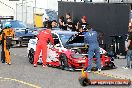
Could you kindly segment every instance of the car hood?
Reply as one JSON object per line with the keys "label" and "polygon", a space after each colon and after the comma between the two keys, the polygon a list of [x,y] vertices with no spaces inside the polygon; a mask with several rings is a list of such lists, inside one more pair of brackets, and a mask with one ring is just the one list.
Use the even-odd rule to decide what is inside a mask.
{"label": "car hood", "polygon": [[28,36],[35,36],[35,35],[31,33],[19,32],[15,32],[15,36],[17,37]]}

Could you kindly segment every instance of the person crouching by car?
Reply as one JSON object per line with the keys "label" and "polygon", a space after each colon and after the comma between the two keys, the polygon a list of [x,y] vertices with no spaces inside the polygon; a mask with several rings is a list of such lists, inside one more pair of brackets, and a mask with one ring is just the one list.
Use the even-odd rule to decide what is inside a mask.
{"label": "person crouching by car", "polygon": [[34,67],[37,67],[37,61],[38,61],[41,50],[42,50],[42,60],[43,62],[42,67],[46,67],[47,51],[47,44],[50,39],[50,41],[54,46],[54,41],[51,34],[51,30],[52,26],[51,27],[51,22],[48,22],[47,29],[45,30],[41,30],[38,35],[37,38],[38,36],[38,40],[36,45],[36,49],[34,57]]}
{"label": "person crouching by car", "polygon": [[92,25],[88,25],[86,26],[87,30],[87,31],[84,32],[84,36],[85,42],[89,45],[88,52],[88,63],[87,72],[91,72],[92,64],[92,60],[95,52],[95,54],[97,67],[98,71],[101,71],[101,66],[100,55],[100,51],[99,44],[97,40],[97,32],[94,30],[93,29],[91,26]]}

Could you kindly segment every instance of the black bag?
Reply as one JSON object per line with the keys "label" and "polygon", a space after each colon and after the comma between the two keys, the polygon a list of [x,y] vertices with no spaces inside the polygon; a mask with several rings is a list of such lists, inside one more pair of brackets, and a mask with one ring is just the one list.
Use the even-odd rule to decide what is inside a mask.
{"label": "black bag", "polygon": [[12,40],[12,36],[8,36],[7,38],[6,36],[6,45],[7,49],[10,49],[11,44]]}

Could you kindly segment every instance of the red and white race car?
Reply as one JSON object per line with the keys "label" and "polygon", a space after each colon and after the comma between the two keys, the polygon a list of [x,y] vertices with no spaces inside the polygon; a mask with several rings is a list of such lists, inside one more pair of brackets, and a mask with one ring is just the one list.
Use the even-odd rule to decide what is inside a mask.
{"label": "red and white race car", "polygon": [[[65,31],[58,30],[54,30],[51,32],[54,40],[55,44],[54,46],[50,45],[48,45],[49,49],[48,47],[47,64],[49,66],[56,67],[60,67],[62,69],[70,69],[75,70],[79,69],[86,68],[88,64],[87,65],[88,61],[87,52],[88,52],[88,48],[84,43],[84,36],[82,35],[80,36],[77,32]],[[100,48],[101,60],[101,64],[103,68],[113,68],[115,66],[113,62],[111,62],[110,57],[107,55],[106,57],[107,52],[104,49]],[[34,53],[36,49],[37,38],[35,39],[30,39],[29,41],[27,50],[28,54],[29,61],[32,65],[33,64],[34,58]],[[42,63],[41,53],[39,57],[38,63]],[[94,58],[94,63],[96,60],[96,58]]]}

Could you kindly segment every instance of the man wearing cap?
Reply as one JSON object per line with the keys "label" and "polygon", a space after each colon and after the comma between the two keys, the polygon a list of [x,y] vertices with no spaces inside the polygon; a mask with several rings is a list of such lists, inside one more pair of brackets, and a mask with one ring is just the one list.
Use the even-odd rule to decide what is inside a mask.
{"label": "man wearing cap", "polygon": [[83,22],[81,24],[83,28],[83,31],[86,31],[87,30],[86,26],[88,25],[87,22],[87,17],[86,16],[82,16],[81,21]]}
{"label": "man wearing cap", "polygon": [[97,40],[97,32],[94,30],[93,29],[91,26],[92,25],[88,25],[86,26],[87,30],[88,31],[84,32],[84,36],[85,42],[86,43],[89,45],[88,52],[88,63],[87,72],[91,72],[92,65],[92,61],[94,54],[96,58],[96,62],[98,71],[101,71],[101,66],[100,55],[100,51],[99,44]]}

